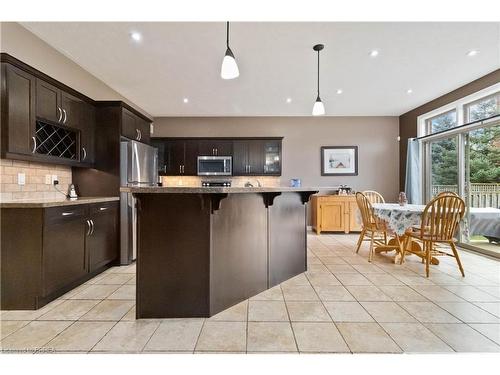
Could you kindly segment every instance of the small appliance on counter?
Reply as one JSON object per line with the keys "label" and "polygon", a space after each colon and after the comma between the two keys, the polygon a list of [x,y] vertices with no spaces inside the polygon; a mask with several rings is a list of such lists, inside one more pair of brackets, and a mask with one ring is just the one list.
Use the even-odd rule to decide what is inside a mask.
{"label": "small appliance on counter", "polygon": [[352,188],[347,185],[340,185],[338,189],[338,194],[341,195],[349,195],[353,193],[353,192]]}
{"label": "small appliance on counter", "polygon": [[71,200],[75,200],[79,197],[78,196],[76,192],[74,184],[70,184],[69,189],[68,198]]}
{"label": "small appliance on counter", "polygon": [[202,187],[231,187],[231,181],[229,180],[217,180],[219,181],[213,180],[206,180],[201,182]]}

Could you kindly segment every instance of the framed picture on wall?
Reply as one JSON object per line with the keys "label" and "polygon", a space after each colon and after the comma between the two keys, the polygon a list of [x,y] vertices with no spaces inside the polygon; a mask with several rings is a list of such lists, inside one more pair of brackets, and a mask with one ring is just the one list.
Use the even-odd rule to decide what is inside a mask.
{"label": "framed picture on wall", "polygon": [[358,176],[358,146],[321,146],[321,176]]}

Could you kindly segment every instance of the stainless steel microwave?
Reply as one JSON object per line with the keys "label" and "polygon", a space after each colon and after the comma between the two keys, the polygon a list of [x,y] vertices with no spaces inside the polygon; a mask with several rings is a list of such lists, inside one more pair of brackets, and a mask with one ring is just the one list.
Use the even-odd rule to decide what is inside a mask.
{"label": "stainless steel microwave", "polygon": [[197,163],[197,174],[201,176],[227,176],[232,175],[232,156],[198,156]]}

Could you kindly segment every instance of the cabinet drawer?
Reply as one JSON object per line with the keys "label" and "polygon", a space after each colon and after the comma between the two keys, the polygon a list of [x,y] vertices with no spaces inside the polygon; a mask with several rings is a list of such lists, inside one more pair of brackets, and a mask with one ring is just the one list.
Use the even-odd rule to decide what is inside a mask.
{"label": "cabinet drawer", "polygon": [[105,213],[112,211],[116,212],[118,209],[119,205],[118,201],[114,201],[110,202],[105,202],[101,203],[93,204],[90,205],[90,215],[92,216],[96,214]]}
{"label": "cabinet drawer", "polygon": [[88,206],[83,204],[81,205],[54,207],[45,209],[45,223],[48,224],[71,220],[76,219],[82,219],[87,213]]}

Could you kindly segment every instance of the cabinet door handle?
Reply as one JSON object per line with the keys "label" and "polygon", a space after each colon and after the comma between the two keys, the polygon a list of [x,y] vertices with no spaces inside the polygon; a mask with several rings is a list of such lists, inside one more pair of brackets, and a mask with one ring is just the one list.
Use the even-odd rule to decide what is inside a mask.
{"label": "cabinet door handle", "polygon": [[34,136],[32,137],[33,143],[32,153],[35,153],[36,152],[37,144],[36,137]]}
{"label": "cabinet door handle", "polygon": [[60,107],[57,107],[58,113],[58,122],[61,122],[63,116],[62,111]]}
{"label": "cabinet door handle", "polygon": [[107,207],[100,207],[99,209],[100,211],[104,211],[108,209]]}
{"label": "cabinet door handle", "polygon": [[86,221],[88,228],[86,235],[88,236],[90,235],[91,227],[90,220],[86,220]]}
{"label": "cabinet door handle", "polygon": [[182,171],[182,165],[179,165],[179,172],[181,175]]}
{"label": "cabinet door handle", "polygon": [[92,219],[90,220],[91,226],[91,231],[90,235],[93,235],[95,229],[95,225]]}
{"label": "cabinet door handle", "polygon": [[64,212],[63,211],[62,216],[70,216],[74,214],[73,212]]}
{"label": "cabinet door handle", "polygon": [[248,172],[251,173],[251,165],[249,165],[248,168]]}
{"label": "cabinet door handle", "polygon": [[165,163],[163,167],[163,171],[166,175],[167,171],[167,166]]}
{"label": "cabinet door handle", "polygon": [[143,139],[142,138],[142,132],[143,131],[139,130],[139,140]]}
{"label": "cabinet door handle", "polygon": [[65,124],[67,120],[67,114],[65,109],[62,109],[64,115],[63,124]]}
{"label": "cabinet door handle", "polygon": [[136,140],[140,140],[140,133],[138,129],[136,129]]}
{"label": "cabinet door handle", "polygon": [[85,147],[82,147],[82,149],[83,155],[82,160],[85,160],[87,156],[87,153]]}
{"label": "cabinet door handle", "polygon": [[218,155],[218,149],[216,147],[215,152],[215,154]]}
{"label": "cabinet door handle", "polygon": [[182,171],[183,175],[185,171],[185,167],[183,164],[182,166]]}

